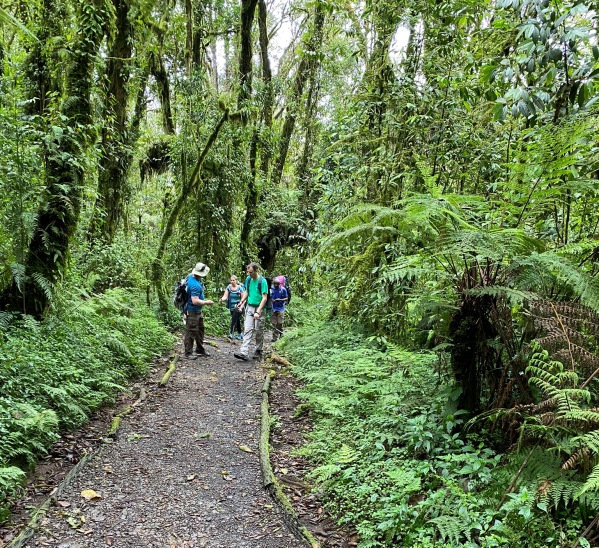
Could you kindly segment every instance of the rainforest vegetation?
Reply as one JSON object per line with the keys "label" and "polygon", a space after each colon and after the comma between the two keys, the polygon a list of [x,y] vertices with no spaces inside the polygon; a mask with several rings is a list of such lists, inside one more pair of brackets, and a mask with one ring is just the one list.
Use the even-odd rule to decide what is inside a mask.
{"label": "rainforest vegetation", "polygon": [[[276,347],[289,358],[302,385],[299,413],[308,413],[314,428],[301,452],[314,466],[309,478],[335,519],[358,530],[360,546],[593,546],[599,539],[599,16],[589,0],[9,0],[0,9],[0,517],[9,520],[9,503],[19,496],[27,472],[58,436],[81,424],[146,371],[153,358],[172,346],[181,315],[171,306],[172,286],[200,260],[209,265],[208,298],[218,299],[231,273],[241,276],[245,263],[256,260],[267,274],[286,274],[295,292],[287,320],[294,326]],[[228,318],[216,306],[206,312],[208,331],[222,335]]]}

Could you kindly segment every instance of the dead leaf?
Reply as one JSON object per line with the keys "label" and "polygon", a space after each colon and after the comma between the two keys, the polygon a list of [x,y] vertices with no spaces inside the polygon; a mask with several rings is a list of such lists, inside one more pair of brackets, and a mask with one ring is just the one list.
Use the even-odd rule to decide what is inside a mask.
{"label": "dead leaf", "polygon": [[71,504],[70,502],[64,501],[56,501],[56,504],[61,507],[64,508],[68,508]]}
{"label": "dead leaf", "polygon": [[254,452],[251,448],[246,445],[241,444],[240,446],[239,444],[239,449],[247,453],[252,453]]}
{"label": "dead leaf", "polygon": [[87,500],[91,501],[103,498],[101,496],[101,495],[92,489],[86,489],[81,492],[81,496]]}
{"label": "dead leaf", "polygon": [[283,468],[281,470],[280,468],[280,472],[284,475],[287,475],[289,471],[287,468]]}
{"label": "dead leaf", "polygon": [[196,478],[196,474],[190,474],[192,475],[188,475],[186,478],[187,481],[192,481]]}

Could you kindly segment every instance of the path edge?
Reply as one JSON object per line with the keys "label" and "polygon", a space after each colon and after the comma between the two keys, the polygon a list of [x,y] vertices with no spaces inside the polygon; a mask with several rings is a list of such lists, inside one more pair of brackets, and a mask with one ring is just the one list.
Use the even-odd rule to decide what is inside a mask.
{"label": "path edge", "polygon": [[300,521],[296,512],[275,476],[270,461],[270,422],[269,397],[272,379],[276,376],[274,371],[270,371],[266,376],[262,389],[261,416],[261,429],[259,445],[259,453],[263,484],[277,504],[283,513],[284,519],[296,537],[312,548],[320,548],[320,544],[308,529]]}
{"label": "path edge", "polygon": [[[38,530],[41,522],[50,508],[59,498],[64,490],[71,482],[88,461],[99,452],[104,444],[100,444],[92,451],[84,454],[80,460],[73,466],[51,494],[34,510],[29,521],[20,534],[6,545],[6,548],[22,548]],[[129,414],[140,404],[147,398],[147,393],[142,386],[136,401],[132,404],[113,416],[111,423],[105,434],[106,438],[115,438],[121,425],[122,418]],[[175,358],[170,364],[173,369],[166,378],[163,377],[164,383],[158,386],[164,386],[174,370],[174,366],[177,360],[176,355]]]}

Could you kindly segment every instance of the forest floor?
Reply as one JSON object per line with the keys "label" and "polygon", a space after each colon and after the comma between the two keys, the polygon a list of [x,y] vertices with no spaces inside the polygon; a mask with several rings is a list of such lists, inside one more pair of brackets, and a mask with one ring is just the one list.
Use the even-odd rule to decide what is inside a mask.
{"label": "forest floor", "polygon": [[[212,340],[211,357],[194,360],[178,359],[176,370],[164,388],[157,385],[170,361],[168,356],[158,361],[149,377],[133,387],[129,400],[118,402],[121,409],[136,402],[113,440],[105,436],[112,414],[106,409],[85,427],[58,442],[46,460],[39,464],[29,483],[26,496],[15,506],[12,527],[0,530],[0,547],[11,542],[23,528],[32,509],[53,493],[55,501],[42,517],[34,534],[23,546],[34,547],[82,548],[106,546],[123,547],[285,547],[292,548],[307,545],[295,537],[286,524],[283,513],[263,487],[258,454],[261,391],[265,373],[257,361],[242,362],[232,357],[237,345],[228,341]],[[275,471],[301,520],[325,546],[355,546],[355,539],[334,526],[303,479],[308,464],[291,454],[309,428],[306,417],[294,417],[293,378],[284,376],[273,384],[274,408],[270,411],[276,417],[271,458]],[[64,478],[83,453],[91,455],[77,471]],[[181,352],[180,342],[174,352]]]}

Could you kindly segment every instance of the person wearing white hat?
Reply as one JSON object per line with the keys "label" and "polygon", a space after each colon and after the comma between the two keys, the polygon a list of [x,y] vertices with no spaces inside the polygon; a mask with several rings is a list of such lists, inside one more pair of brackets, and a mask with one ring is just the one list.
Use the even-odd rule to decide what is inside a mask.
{"label": "person wearing white hat", "polygon": [[[187,316],[186,327],[184,338],[185,357],[189,359],[197,359],[198,355],[207,356],[209,355],[204,348],[203,344],[204,340],[204,321],[202,313],[202,307],[215,304],[212,300],[205,300],[205,289],[201,280],[209,273],[210,269],[205,263],[198,262],[188,277],[187,286],[187,302],[185,306],[185,312]],[[194,339],[196,342],[196,355],[193,354],[193,349]]]}

